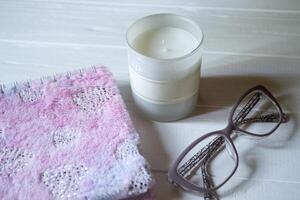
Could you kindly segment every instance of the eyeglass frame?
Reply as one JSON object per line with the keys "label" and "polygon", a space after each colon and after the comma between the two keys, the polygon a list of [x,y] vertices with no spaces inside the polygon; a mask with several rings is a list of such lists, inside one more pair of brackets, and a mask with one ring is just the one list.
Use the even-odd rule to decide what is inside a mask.
{"label": "eyeglass frame", "polygon": [[[283,112],[281,107],[278,102],[272,94],[262,85],[258,85],[252,88],[251,88],[244,93],[238,100],[232,108],[228,118],[228,122],[227,126],[223,129],[211,132],[203,135],[190,144],[179,156],[171,166],[170,170],[168,172],[168,178],[171,183],[184,189],[184,190],[198,192],[203,194],[208,193],[215,191],[221,187],[233,176],[237,169],[239,165],[239,158],[238,153],[231,137],[232,132],[240,132],[254,137],[263,138],[268,136],[275,132],[278,127],[283,123],[287,121],[287,115]],[[202,141],[214,135],[219,136],[223,136],[231,146],[234,152],[236,161],[234,169],[228,177],[221,184],[214,188],[207,188],[199,187],[192,183],[184,179],[185,178],[178,173],[178,167],[183,158],[198,144]],[[280,115],[278,121],[277,125],[269,132],[264,134],[256,134],[240,129],[237,124],[235,124],[233,119],[235,111],[246,96],[250,94],[257,90],[265,94],[277,108]]]}

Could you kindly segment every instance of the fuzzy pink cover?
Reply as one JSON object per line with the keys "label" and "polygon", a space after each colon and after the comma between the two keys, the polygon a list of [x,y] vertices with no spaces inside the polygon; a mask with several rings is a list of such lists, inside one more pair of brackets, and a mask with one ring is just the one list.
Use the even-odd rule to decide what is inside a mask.
{"label": "fuzzy pink cover", "polygon": [[137,146],[139,139],[127,112],[123,101],[109,71],[103,67],[94,67],[83,72],[59,76],[55,79],[32,81],[30,85],[21,84],[0,94],[0,199],[11,200],[18,199],[23,200],[64,199],[119,199],[131,197],[147,192],[153,183],[145,159],[138,153]]}

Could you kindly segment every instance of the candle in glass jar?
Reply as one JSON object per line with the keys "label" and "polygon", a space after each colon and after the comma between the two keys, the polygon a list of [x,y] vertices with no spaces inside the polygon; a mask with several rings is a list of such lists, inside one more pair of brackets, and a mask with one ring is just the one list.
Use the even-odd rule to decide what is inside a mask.
{"label": "candle in glass jar", "polygon": [[183,29],[172,27],[164,27],[156,29],[148,30],[136,37],[132,44],[134,48],[139,50],[139,52],[147,56],[160,59],[170,59],[180,57],[186,55],[192,51],[198,46],[199,42],[193,34]]}
{"label": "candle in glass jar", "polygon": [[151,119],[161,121],[170,121],[177,120],[186,116],[195,108],[197,101],[199,85],[202,50],[203,33],[197,23],[185,17],[173,14],[155,14],[140,19],[130,26],[127,32],[126,36],[128,47],[128,58],[130,81],[133,98],[138,108]]}

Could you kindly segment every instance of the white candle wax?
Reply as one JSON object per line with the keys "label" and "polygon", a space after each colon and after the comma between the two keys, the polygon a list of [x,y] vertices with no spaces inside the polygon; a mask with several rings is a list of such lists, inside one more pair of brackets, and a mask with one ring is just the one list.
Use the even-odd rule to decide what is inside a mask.
{"label": "white candle wax", "polygon": [[128,59],[130,80],[133,98],[138,108],[143,111],[146,115],[152,119],[160,121],[170,121],[179,119],[189,114],[196,107],[199,85],[202,49],[203,34],[198,24],[187,18],[172,14],[156,14],[140,19],[130,26],[126,34],[126,38],[128,46]]}
{"label": "white candle wax", "polygon": [[141,53],[147,56],[160,59],[170,59],[180,57],[186,55],[194,50],[199,44],[199,42],[194,35],[187,31],[183,29],[172,27],[161,27],[161,28],[149,30],[141,34],[133,41],[132,46],[136,49]]}

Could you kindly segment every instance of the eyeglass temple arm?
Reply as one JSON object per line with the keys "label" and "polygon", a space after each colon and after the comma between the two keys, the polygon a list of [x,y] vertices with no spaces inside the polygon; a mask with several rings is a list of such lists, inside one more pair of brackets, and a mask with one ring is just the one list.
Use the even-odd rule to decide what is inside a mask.
{"label": "eyeglass temple arm", "polygon": [[[243,120],[236,123],[234,124],[239,125],[248,123],[261,122],[279,122],[280,118],[280,114],[278,113],[270,113],[270,114],[258,116],[258,117],[249,118],[243,119]],[[281,121],[282,123],[286,123],[288,120],[288,116],[284,113],[283,113]]]}
{"label": "eyeglass temple arm", "polygon": [[[203,182],[203,186],[207,189],[213,188],[214,187],[213,183],[214,184],[209,173],[208,172],[208,167],[209,167],[208,163],[209,163],[208,161],[213,158],[217,151],[221,149],[220,147],[218,148],[210,149],[210,150],[205,157],[202,162],[201,167],[202,176]],[[216,193],[217,192],[212,190],[208,192],[205,192],[204,196],[204,200],[219,200],[218,194]],[[219,142],[225,143],[224,142],[224,137],[222,141]]]}
{"label": "eyeglass temple arm", "polygon": [[[205,164],[203,165],[201,165],[201,170],[202,174],[203,184],[206,189],[212,188],[213,186],[213,181],[212,181],[210,176],[207,172],[207,165]],[[212,192],[205,192],[204,196],[204,200],[217,200],[219,199],[217,193],[214,191],[210,191]]]}
{"label": "eyeglass temple arm", "polygon": [[[198,166],[199,162],[204,163],[200,166],[201,168],[203,181],[204,187],[209,188],[211,188],[213,183],[212,182],[209,175],[206,170],[207,166],[207,160],[209,160],[215,153],[217,151],[221,148],[218,147],[221,146],[224,142],[224,138],[220,137],[218,137],[212,141],[207,145],[203,148],[187,162],[177,171],[179,172],[181,176],[185,176],[193,169],[197,166]],[[217,196],[216,192],[206,192],[204,195],[204,199],[207,200],[218,200],[218,196]]]}
{"label": "eyeglass temple arm", "polygon": [[[224,142],[222,137],[217,137],[219,138],[216,138],[204,147],[199,151],[191,158],[178,169],[178,173],[182,176],[184,176],[203,160],[204,157],[211,157],[211,154],[216,151],[222,146],[223,142]],[[236,123],[240,122],[244,119],[257,103],[259,101],[261,94],[259,93],[255,93],[249,100],[243,108],[238,114],[235,118],[234,121]],[[207,151],[211,149],[215,151]]]}
{"label": "eyeglass temple arm", "polygon": [[[280,118],[280,114],[278,113],[272,113],[267,115],[263,115],[258,117],[253,118],[249,118],[245,119],[245,118],[251,111],[255,106],[261,98],[261,93],[257,92],[252,96],[243,108],[237,115],[234,120],[235,124],[237,125],[244,124],[250,122],[279,122]],[[281,122],[284,123],[288,121],[288,116],[284,113],[283,112]]]}
{"label": "eyeglass temple arm", "polygon": [[224,138],[222,137],[217,137],[199,151],[192,157],[186,162],[178,169],[178,173],[182,176],[186,176],[188,173],[189,172],[196,167],[199,163],[203,161],[203,159],[208,157],[208,155],[211,155],[221,147],[224,141]]}
{"label": "eyeglass temple arm", "polygon": [[238,123],[244,120],[245,118],[251,111],[259,101],[261,98],[261,93],[258,92],[256,93],[250,98],[246,104],[233,120],[235,122],[233,123]]}

